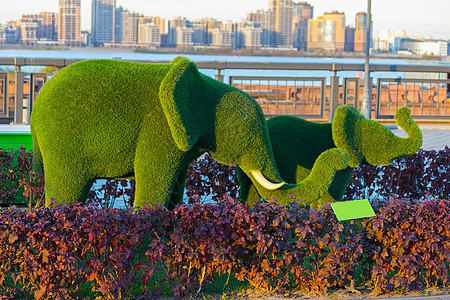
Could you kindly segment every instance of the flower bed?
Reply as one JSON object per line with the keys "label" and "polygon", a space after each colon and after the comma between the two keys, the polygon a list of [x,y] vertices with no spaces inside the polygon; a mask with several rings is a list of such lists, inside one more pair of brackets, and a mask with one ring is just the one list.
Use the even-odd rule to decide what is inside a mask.
{"label": "flower bed", "polygon": [[217,203],[181,206],[170,212],[161,207],[141,209],[135,212],[131,210],[100,208],[94,204],[86,205],[74,204],[28,210],[9,209],[0,211],[0,290],[3,297],[15,297],[28,290],[37,298],[64,298],[77,296],[79,288],[87,283],[91,284],[95,293],[112,298],[129,297],[131,292],[143,296],[159,295],[161,285],[169,286],[175,296],[197,293],[207,283],[215,280],[219,274],[228,274],[240,280],[246,280],[256,288],[267,291],[303,290],[323,293],[348,286],[353,278],[357,285],[379,293],[400,289],[404,292],[426,286],[449,286],[450,256],[450,200],[426,200],[418,203],[403,199],[380,200],[376,217],[354,222],[338,222],[329,206],[320,211],[304,208],[297,203],[284,207],[275,202],[260,203],[251,209],[230,197]]}

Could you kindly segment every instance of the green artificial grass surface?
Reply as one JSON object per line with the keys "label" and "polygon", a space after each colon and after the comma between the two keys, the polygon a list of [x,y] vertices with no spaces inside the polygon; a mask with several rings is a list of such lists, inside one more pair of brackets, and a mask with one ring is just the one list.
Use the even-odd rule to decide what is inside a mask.
{"label": "green artificial grass surface", "polygon": [[35,153],[34,168],[36,172],[45,174],[46,188],[46,205],[50,204],[50,198],[55,198],[57,204],[85,200],[93,180],[100,178],[136,178],[135,206],[162,204],[170,208],[181,202],[187,168],[190,162],[206,151],[216,160],[227,165],[238,165],[248,174],[255,170],[261,171],[267,179],[273,182],[282,182],[275,163],[264,116],[257,102],[244,92],[200,73],[193,62],[181,57],[168,64],[151,64],[106,60],[90,60],[77,63],[63,69],[47,82],[38,95],[31,117],[31,128]]}

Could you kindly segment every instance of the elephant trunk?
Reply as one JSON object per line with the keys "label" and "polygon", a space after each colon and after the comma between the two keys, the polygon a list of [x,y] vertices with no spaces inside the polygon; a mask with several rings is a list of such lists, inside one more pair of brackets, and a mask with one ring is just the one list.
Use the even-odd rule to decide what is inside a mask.
{"label": "elephant trunk", "polygon": [[408,134],[408,138],[398,138],[399,146],[394,156],[396,158],[402,157],[414,154],[416,152],[421,148],[423,140],[422,132],[416,122],[415,122],[410,118],[411,113],[410,109],[406,107],[402,107],[396,112],[395,116],[395,120],[398,126],[399,126]]}
{"label": "elephant trunk", "polygon": [[317,202],[327,191],[337,171],[348,167],[349,161],[349,154],[344,150],[333,148],[322,153],[317,159],[309,175],[302,182],[295,184],[278,184],[277,189],[271,190],[267,188],[263,185],[259,184],[258,179],[251,173],[246,172],[247,174],[253,182],[256,188],[263,199],[273,198],[278,200],[281,204],[285,205],[292,201],[292,197],[302,200],[306,204],[311,204]]}

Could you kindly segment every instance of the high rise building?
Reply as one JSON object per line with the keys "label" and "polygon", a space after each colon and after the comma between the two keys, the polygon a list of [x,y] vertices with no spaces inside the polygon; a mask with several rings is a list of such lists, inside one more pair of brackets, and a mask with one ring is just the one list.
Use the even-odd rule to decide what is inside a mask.
{"label": "high rise building", "polygon": [[320,49],[328,51],[344,51],[345,47],[345,14],[337,11],[328,12],[316,19],[308,19],[307,51],[315,51]]}
{"label": "high rise building", "polygon": [[198,23],[194,22],[192,25],[193,32],[192,37],[192,43],[197,46],[205,46],[210,44],[210,40],[209,35],[208,28],[207,24]]}
{"label": "high rise building", "polygon": [[122,38],[122,43],[125,44],[137,44],[138,42],[138,24],[139,18],[143,16],[135,12],[131,12],[127,10],[122,13],[122,22],[123,26],[122,27],[123,31]]}
{"label": "high rise building", "polygon": [[37,36],[38,40],[44,41],[55,41],[58,39],[57,20],[57,13],[51,12],[42,12],[38,14],[33,14],[23,15],[21,19],[27,19],[38,24],[38,29]]}
{"label": "high rise building", "polygon": [[141,18],[139,21],[139,28],[138,33],[139,31],[138,43],[140,46],[153,47],[160,47],[161,43],[161,36],[160,27],[159,25],[152,22],[145,22],[145,20],[140,20],[145,18]]}
{"label": "high rise building", "polygon": [[277,47],[289,48],[293,46],[293,0],[270,0],[269,5],[269,9],[273,14],[273,26],[270,26],[269,31],[275,31],[276,33],[275,43]]}
{"label": "high rise building", "polygon": [[114,26],[114,42],[117,43],[122,43],[123,37],[123,13],[127,10],[121,6],[115,9]]}
{"label": "high rise building", "polygon": [[67,46],[71,46],[76,47],[81,46],[81,0],[59,0],[58,27],[58,40],[62,42]]}
{"label": "high rise building", "polygon": [[367,23],[367,14],[364,12],[360,12],[356,14],[355,40],[354,49],[355,52],[365,52],[366,45]]}
{"label": "high rise building", "polygon": [[262,30],[257,23],[248,21],[246,22],[240,22],[239,25],[238,34],[239,32],[238,46],[253,49],[260,49],[262,45],[261,42],[261,36]]}
{"label": "high rise building", "polygon": [[17,27],[17,21],[9,21],[6,23],[5,34],[5,44],[17,44],[20,42],[19,37],[20,30]]}
{"label": "high rise building", "polygon": [[6,41],[6,26],[1,24],[0,25],[0,46],[1,46],[5,45]]}
{"label": "high rise building", "polygon": [[238,31],[239,23],[235,22],[228,21],[222,23],[221,28],[230,32],[231,44],[232,49],[237,49],[238,47],[238,41],[239,35]]}
{"label": "high rise building", "polygon": [[203,19],[198,19],[194,21],[192,25],[193,31],[192,42],[196,45],[210,45],[212,42],[212,30],[221,29],[222,21],[212,18],[201,18]]}
{"label": "high rise building", "polygon": [[33,18],[30,18],[26,16],[23,16],[22,19],[18,20],[16,24],[19,34],[19,38],[20,44],[24,45],[25,46],[33,46],[37,45],[38,37],[38,28],[39,26],[37,22],[35,22]]}
{"label": "high rise building", "polygon": [[192,46],[192,35],[194,31],[192,28],[192,22],[184,18],[178,17],[168,21],[168,36],[167,45],[170,47],[177,47]]}
{"label": "high rise building", "polygon": [[355,28],[348,26],[345,29],[345,44],[344,51],[348,52],[352,52],[356,50],[354,50],[355,44]]}
{"label": "high rise building", "polygon": [[211,32],[212,40],[211,45],[217,47],[231,47],[232,45],[232,40],[231,38],[232,34],[231,30],[227,29],[222,29],[216,28],[211,30]]}
{"label": "high rise building", "polygon": [[309,4],[305,2],[298,3],[294,3],[293,10],[293,47],[298,49],[302,49],[306,50],[307,44],[307,36],[308,20],[313,18],[313,7]]}
{"label": "high rise building", "polygon": [[105,43],[110,43],[115,42],[115,27],[116,5],[116,0],[92,0],[91,25],[91,42],[96,46],[102,45]]}
{"label": "high rise building", "polygon": [[166,34],[166,32],[165,19],[163,19],[159,17],[148,16],[144,16],[139,18],[138,23],[139,25],[148,23],[152,23],[159,26],[160,35],[161,34]]}
{"label": "high rise building", "polygon": [[261,28],[261,35],[260,42],[262,46],[276,47],[276,37],[274,17],[274,12],[272,11],[257,10],[256,12],[252,12],[247,14],[246,21],[253,23],[255,28]]}
{"label": "high rise building", "polygon": [[38,14],[32,14],[22,15],[22,18],[16,22],[20,43],[23,45],[34,46],[39,44],[40,41],[42,45],[43,44],[53,41],[57,41],[57,14],[49,12],[42,12]]}

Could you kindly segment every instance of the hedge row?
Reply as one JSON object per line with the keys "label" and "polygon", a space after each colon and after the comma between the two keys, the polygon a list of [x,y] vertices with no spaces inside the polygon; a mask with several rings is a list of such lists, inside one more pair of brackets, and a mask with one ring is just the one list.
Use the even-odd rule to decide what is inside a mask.
{"label": "hedge row", "polygon": [[[365,198],[374,199],[379,198],[383,199],[392,197],[419,199],[431,198],[440,199],[450,199],[450,147],[438,151],[430,151],[420,150],[415,154],[406,158],[395,160],[390,166],[358,166],[354,171],[343,200],[348,200]],[[39,207],[44,201],[44,179],[35,176],[31,169],[32,153],[24,150],[13,152],[8,152],[0,149],[0,171],[1,189],[0,193],[1,205],[6,206],[20,202]],[[239,185],[234,167],[225,166],[213,160],[208,154],[190,165],[186,183],[186,197],[189,203],[202,202],[206,199],[217,201],[225,196],[238,197]],[[99,188],[90,190],[88,202],[98,202],[105,206],[112,206],[114,199],[124,199],[126,207],[132,207],[134,199],[134,181],[121,180],[121,181],[107,180]]]}
{"label": "hedge row", "polygon": [[448,286],[450,278],[450,200],[429,200],[417,202],[401,199],[377,201],[377,217],[350,222],[338,222],[329,206],[320,211],[303,207],[296,201],[285,208],[276,202],[260,203],[252,209],[231,198],[213,204],[182,205],[170,212],[161,207],[132,210],[101,208],[93,204],[86,205],[74,204],[28,210],[9,209],[0,211],[0,297],[22,298],[29,290],[35,298],[73,298],[79,296],[79,288],[91,283],[94,292],[109,298],[148,297],[159,295],[161,285],[169,285],[175,296],[198,293],[205,284],[215,280],[219,274],[228,274],[240,280],[246,280],[256,288],[268,291],[304,290],[323,293],[348,286],[354,279],[358,285],[379,293],[400,289],[406,291],[426,286]]}

